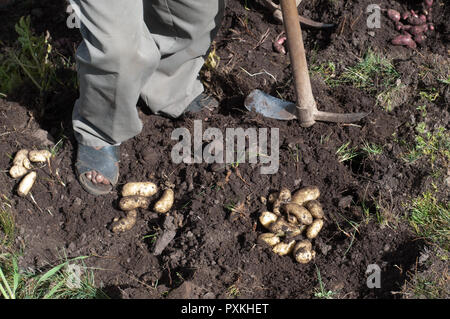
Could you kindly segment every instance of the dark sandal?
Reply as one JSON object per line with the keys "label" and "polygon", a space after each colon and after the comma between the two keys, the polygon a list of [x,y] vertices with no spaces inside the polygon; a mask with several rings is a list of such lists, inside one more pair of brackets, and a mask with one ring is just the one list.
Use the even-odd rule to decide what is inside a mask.
{"label": "dark sandal", "polygon": [[[117,183],[119,175],[119,159],[120,157],[119,146],[106,146],[97,148],[80,144],[78,144],[77,160],[76,165],[77,173],[81,186],[89,193],[93,195],[101,195],[108,194],[113,188],[113,186]],[[95,184],[85,176],[89,171],[95,171],[99,173],[109,180],[110,185],[102,184]]]}

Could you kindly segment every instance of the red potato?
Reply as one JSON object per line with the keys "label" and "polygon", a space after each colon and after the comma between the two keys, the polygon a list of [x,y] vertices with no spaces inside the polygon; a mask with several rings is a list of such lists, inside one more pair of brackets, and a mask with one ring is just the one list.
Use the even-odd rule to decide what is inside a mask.
{"label": "red potato", "polygon": [[387,14],[390,19],[395,22],[399,22],[401,18],[401,14],[397,11],[393,9],[388,9]]}
{"label": "red potato", "polygon": [[413,26],[409,25],[405,25],[400,22],[399,21],[396,25],[396,30],[399,31],[403,30],[407,31]]}
{"label": "red potato", "polygon": [[276,40],[273,44],[274,50],[279,53],[282,54],[286,54],[286,51],[283,45],[283,44],[286,40],[286,37],[281,37],[280,39]]}
{"label": "red potato", "polygon": [[432,31],[435,29],[433,24],[429,23],[428,25],[428,29]]}
{"label": "red potato", "polygon": [[430,8],[433,4],[433,0],[425,0],[424,2],[427,7]]}
{"label": "red potato", "polygon": [[427,20],[425,15],[421,15],[420,17],[418,16],[411,16],[407,18],[407,22],[412,25],[417,26],[423,25],[425,24]]}
{"label": "red potato", "polygon": [[423,24],[425,25],[415,26],[411,27],[408,31],[411,35],[416,36],[422,34],[428,30],[428,26],[427,24]]}
{"label": "red potato", "polygon": [[407,34],[403,34],[398,36],[391,40],[392,44],[397,45],[407,46],[407,47],[415,49],[417,46],[416,42],[412,39],[411,35]]}

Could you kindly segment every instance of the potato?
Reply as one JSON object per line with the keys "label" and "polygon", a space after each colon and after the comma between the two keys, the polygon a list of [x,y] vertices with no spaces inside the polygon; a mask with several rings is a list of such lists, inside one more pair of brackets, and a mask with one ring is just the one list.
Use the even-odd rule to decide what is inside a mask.
{"label": "potato", "polygon": [[259,218],[260,222],[265,228],[269,228],[270,225],[278,219],[278,217],[277,215],[273,213],[268,211],[264,211],[260,216]]}
{"label": "potato", "polygon": [[28,155],[29,151],[25,149],[22,149],[16,153],[16,155],[13,160],[13,166],[21,166],[27,169],[31,169],[32,168],[29,158],[28,160]]}
{"label": "potato", "polygon": [[302,205],[307,202],[312,200],[316,200],[320,195],[320,191],[318,187],[306,187],[301,189],[294,193],[290,201],[299,205]]}
{"label": "potato", "polygon": [[10,176],[16,179],[17,178],[19,178],[25,175],[28,171],[25,167],[17,165],[16,165],[12,167],[11,168],[9,171]]}
{"label": "potato", "polygon": [[404,35],[399,35],[393,39],[391,41],[392,44],[397,45],[407,46],[410,48],[415,49],[417,46],[416,42],[413,40],[410,34],[402,34]]}
{"label": "potato", "polygon": [[308,263],[313,259],[314,259],[316,254],[315,251],[306,249],[307,248],[301,248],[297,250],[294,249],[294,258],[295,258],[297,262],[304,264]]}
{"label": "potato", "polygon": [[286,243],[282,242],[277,244],[273,247],[273,252],[281,256],[287,255],[287,254],[291,253],[295,245],[295,240],[290,241],[292,242]]}
{"label": "potato", "polygon": [[150,204],[150,200],[148,197],[138,196],[128,196],[122,198],[119,203],[119,206],[121,210],[126,211],[134,210],[140,208],[144,208],[144,209],[148,208],[149,204]]}
{"label": "potato", "polygon": [[392,9],[388,9],[387,14],[390,19],[395,22],[396,22],[400,21],[401,17],[401,16],[400,12],[397,11]]}
{"label": "potato", "polygon": [[281,189],[278,197],[281,201],[286,202],[290,201],[291,197],[291,193],[290,190],[284,187],[284,188]]}
{"label": "potato", "polygon": [[19,196],[23,197],[27,196],[33,185],[36,179],[37,175],[37,173],[35,172],[30,172],[24,177],[20,183],[17,191]]}
{"label": "potato", "polygon": [[322,228],[324,223],[323,219],[316,219],[308,228],[306,232],[306,234],[307,238],[312,239],[316,237],[318,235]]}
{"label": "potato", "polygon": [[297,225],[299,224],[297,219],[296,217],[292,215],[288,215],[287,217],[286,215],[287,222],[293,225]]}
{"label": "potato", "polygon": [[28,157],[31,162],[44,162],[48,161],[51,157],[52,155],[50,151],[46,150],[33,150],[28,153]]}
{"label": "potato", "polygon": [[158,189],[156,185],[152,182],[133,182],[125,184],[122,190],[122,195],[123,197],[130,196],[141,196],[148,197],[152,196],[157,193]]}
{"label": "potato", "polygon": [[130,210],[132,211],[128,211],[127,216],[121,219],[114,223],[112,227],[112,231],[115,233],[124,232],[130,230],[135,225],[137,218],[137,211],[135,210]]}
{"label": "potato", "polygon": [[279,217],[276,221],[269,226],[269,230],[274,233],[280,235],[280,236],[293,237],[300,235],[304,229],[305,228],[297,225],[293,225],[289,223],[284,219]]}
{"label": "potato", "polygon": [[172,208],[174,201],[174,191],[171,189],[166,189],[163,194],[161,198],[155,203],[153,210],[158,213],[166,213]]}
{"label": "potato", "polygon": [[294,254],[297,250],[301,249],[312,250],[312,243],[308,240],[304,240],[297,242],[297,243],[294,248]]}
{"label": "potato", "polygon": [[282,202],[278,197],[278,200],[277,198],[273,204],[272,210],[274,214],[279,215],[277,216],[281,216],[280,207],[282,203]]}
{"label": "potato", "polygon": [[313,200],[306,203],[305,206],[309,211],[314,218],[320,219],[324,218],[324,215],[322,205],[317,200]]}
{"label": "potato", "polygon": [[272,233],[262,233],[258,238],[258,242],[267,244],[271,246],[275,246],[276,245],[280,242],[280,238],[276,235]]}
{"label": "potato", "polygon": [[304,207],[294,203],[288,203],[283,206],[284,211],[289,215],[294,215],[300,224],[301,223],[305,225],[309,225],[313,223],[313,218],[310,212]]}

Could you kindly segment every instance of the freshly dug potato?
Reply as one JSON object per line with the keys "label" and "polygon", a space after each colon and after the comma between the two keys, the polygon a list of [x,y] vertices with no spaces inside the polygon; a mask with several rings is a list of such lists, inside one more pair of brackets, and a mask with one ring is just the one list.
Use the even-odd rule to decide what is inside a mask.
{"label": "freshly dug potato", "polygon": [[271,246],[275,246],[276,245],[280,242],[280,238],[275,234],[271,233],[263,233],[258,237],[258,241],[261,243],[263,243],[267,244]]}
{"label": "freshly dug potato", "polygon": [[306,264],[308,263],[313,259],[314,259],[316,254],[314,250],[307,250],[304,248],[302,248],[294,252],[294,257],[298,263]]}
{"label": "freshly dug potato", "polygon": [[166,189],[163,194],[161,198],[155,203],[153,210],[158,213],[166,213],[170,210],[173,205],[174,201],[174,191],[171,189]]}
{"label": "freshly dug potato", "polygon": [[296,217],[292,215],[288,215],[287,217],[286,215],[286,218],[288,222],[289,223],[293,225],[297,225],[299,224],[297,219]]}
{"label": "freshly dug potato", "polygon": [[23,197],[27,196],[33,185],[36,179],[37,175],[37,173],[33,171],[33,172],[28,173],[22,180],[20,183],[17,191],[19,196]]}
{"label": "freshly dug potato", "polygon": [[290,237],[294,237],[300,235],[304,229],[305,228],[297,225],[293,225],[289,223],[284,219],[282,218],[278,218],[275,222],[269,225],[269,230],[274,233],[283,236]]}
{"label": "freshly dug potato", "polygon": [[301,249],[312,250],[312,243],[308,240],[303,240],[296,243],[294,250],[294,254],[297,250]]}
{"label": "freshly dug potato", "polygon": [[125,184],[122,190],[122,195],[123,197],[130,196],[140,196],[149,197],[154,195],[158,190],[157,186],[155,183],[151,182],[133,182]]}
{"label": "freshly dug potato", "polygon": [[316,237],[318,235],[322,228],[324,223],[323,219],[316,219],[308,228],[306,232],[306,234],[307,238],[312,239]]}
{"label": "freshly dug potato", "polygon": [[311,225],[313,221],[313,217],[309,211],[304,207],[294,203],[288,203],[283,206],[285,212],[289,215],[294,215],[299,222],[305,225]]}
{"label": "freshly dug potato", "polygon": [[274,214],[278,215],[276,216],[281,216],[280,208],[281,206],[282,202],[278,197],[278,200],[277,198],[273,204],[272,210]]}
{"label": "freshly dug potato", "polygon": [[16,155],[13,160],[13,166],[21,166],[27,169],[31,169],[32,168],[29,158],[28,160],[28,155],[29,151],[25,149],[22,149],[16,153]]}
{"label": "freshly dug potato", "polygon": [[290,201],[292,195],[291,194],[290,190],[284,187],[280,190],[280,192],[278,198],[279,199],[284,202],[286,202]]}
{"label": "freshly dug potato", "polygon": [[301,189],[294,193],[290,201],[299,205],[302,205],[307,202],[312,200],[316,200],[320,195],[320,191],[318,187],[314,187],[310,186],[312,187],[306,187]]}
{"label": "freshly dug potato", "polygon": [[264,211],[260,216],[259,218],[260,222],[265,228],[269,228],[270,225],[278,219],[278,217],[277,215],[273,213],[268,211]]}
{"label": "freshly dug potato", "polygon": [[50,151],[46,150],[33,150],[28,153],[28,157],[31,162],[44,162],[48,161],[51,157],[52,155]]}
{"label": "freshly dug potato", "polygon": [[312,245],[310,241],[308,240],[304,240],[299,242],[295,245],[293,252],[294,257],[296,261],[300,263],[305,264],[309,262],[314,258],[315,254],[315,253],[312,249]]}
{"label": "freshly dug potato", "polygon": [[119,206],[121,210],[126,211],[134,210],[140,208],[147,209],[150,203],[150,199],[148,197],[138,196],[127,196],[120,199]]}
{"label": "freshly dug potato", "polygon": [[137,218],[137,212],[136,210],[132,210],[127,213],[127,216],[114,223],[112,227],[112,231],[115,233],[124,232],[129,230],[135,225]]}
{"label": "freshly dug potato", "polygon": [[16,165],[12,167],[11,168],[9,171],[10,176],[16,179],[21,177],[25,175],[28,171],[25,167],[17,165]]}
{"label": "freshly dug potato", "polygon": [[306,203],[305,206],[309,211],[314,218],[321,219],[324,217],[323,209],[321,204],[317,200],[313,200]]}
{"label": "freshly dug potato", "polygon": [[282,242],[277,244],[273,247],[273,252],[281,256],[287,255],[287,254],[291,253],[295,245],[295,240],[290,241],[292,242],[286,243]]}

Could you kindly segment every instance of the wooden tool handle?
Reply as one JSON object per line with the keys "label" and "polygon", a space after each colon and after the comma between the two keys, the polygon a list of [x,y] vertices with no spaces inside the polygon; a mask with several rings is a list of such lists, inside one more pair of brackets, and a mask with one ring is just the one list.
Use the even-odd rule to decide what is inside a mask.
{"label": "wooden tool handle", "polygon": [[299,16],[296,5],[295,0],[280,0],[287,40],[292,69],[294,77],[295,90],[297,101],[298,119],[299,117],[302,126],[307,127],[312,125],[315,123],[314,116],[317,111],[316,103],[312,91],[306,57],[303,41],[301,28],[299,20]]}

